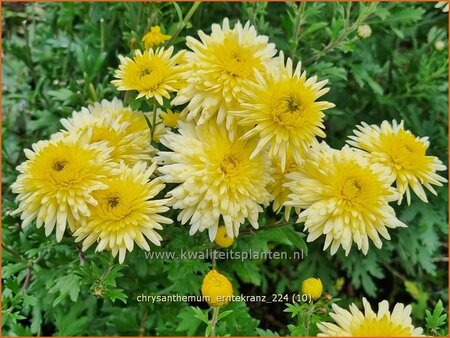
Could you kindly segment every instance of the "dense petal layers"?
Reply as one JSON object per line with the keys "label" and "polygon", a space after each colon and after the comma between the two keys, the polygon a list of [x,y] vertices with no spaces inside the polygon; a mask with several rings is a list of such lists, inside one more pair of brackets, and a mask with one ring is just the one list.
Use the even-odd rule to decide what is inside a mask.
{"label": "dense petal layers", "polygon": [[260,204],[266,205],[270,202],[271,197],[266,188],[271,179],[269,175],[269,162],[265,152],[251,159],[250,155],[254,146],[254,141],[231,140],[226,130],[213,120],[201,125],[190,123],[179,122],[179,134],[169,133],[160,140],[172,152],[159,152],[158,159],[163,165],[160,169],[162,179],[168,183],[180,184],[169,192],[173,208],[182,210],[177,218],[184,224],[189,220],[191,225],[190,234],[208,229],[211,242],[215,239],[220,218],[222,218],[230,238],[236,237],[239,233],[239,227],[247,218],[254,228],[258,228],[258,214],[263,210]]}

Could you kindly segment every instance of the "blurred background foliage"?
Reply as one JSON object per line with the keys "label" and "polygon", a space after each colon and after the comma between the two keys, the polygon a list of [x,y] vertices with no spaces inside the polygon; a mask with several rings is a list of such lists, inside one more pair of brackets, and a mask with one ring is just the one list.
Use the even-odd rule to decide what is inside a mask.
{"label": "blurred background foliage", "polygon": [[[60,129],[59,119],[97,100],[119,96],[135,108],[146,110],[146,103],[118,93],[110,82],[120,54],[130,55],[152,25],[160,25],[165,33],[175,34],[193,3],[74,3],[4,3],[2,15],[3,49],[2,78],[2,203],[2,237],[3,335],[204,335],[205,325],[201,319],[207,305],[200,303],[141,303],[136,300],[137,295],[198,295],[203,276],[211,267],[210,260],[147,260],[142,251],[134,250],[121,267],[106,254],[96,254],[92,248],[83,254],[70,236],[57,245],[53,235],[48,238],[33,226],[21,230],[19,217],[9,215],[16,208],[10,186],[17,176],[15,167],[25,159],[22,149]],[[355,125],[363,121],[380,124],[383,119],[404,119],[406,128],[417,135],[430,137],[429,153],[439,157],[448,166],[448,80],[447,15],[430,3],[207,3],[200,4],[175,41],[175,48],[184,48],[185,35],[194,35],[199,28],[208,33],[212,23],[221,23],[224,17],[254,24],[260,34],[265,34],[282,50],[296,61],[301,61],[308,74],[329,79],[330,91],[325,98],[337,105],[326,112],[327,143],[340,148]],[[322,251],[323,239],[306,245],[301,225],[295,224],[284,227],[264,230],[264,224],[273,223],[275,216],[269,211],[261,217],[262,230],[255,232],[246,229],[233,246],[234,250],[285,251],[290,253],[304,249],[304,260],[274,260],[218,261],[219,269],[231,279],[237,294],[262,295],[299,293],[300,281],[311,276],[320,277],[326,290],[344,306],[365,296],[373,302],[383,299],[413,304],[413,323],[426,328],[428,334],[447,335],[432,311],[442,298],[444,310],[448,308],[448,252],[447,187],[443,187],[423,205],[415,196],[410,207],[396,207],[399,218],[410,227],[391,231],[392,241],[384,241],[381,251],[372,246],[367,257],[354,250],[346,258],[340,250],[334,257]],[[288,335],[292,329],[284,301],[270,304],[236,302],[223,309],[232,311],[218,323],[218,335]],[[166,241],[160,250],[203,250],[214,247],[203,233],[189,238],[187,226],[166,226],[162,234]],[[358,37],[357,30],[363,24],[369,24],[373,34],[366,38]]]}

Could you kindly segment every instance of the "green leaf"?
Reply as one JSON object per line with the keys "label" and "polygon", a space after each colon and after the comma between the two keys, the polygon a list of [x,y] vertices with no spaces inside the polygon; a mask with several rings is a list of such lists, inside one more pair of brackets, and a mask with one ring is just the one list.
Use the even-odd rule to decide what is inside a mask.
{"label": "green leaf", "polygon": [[447,320],[447,315],[444,311],[444,309],[443,304],[441,300],[439,300],[436,305],[434,310],[432,314],[429,310],[426,310],[426,315],[425,320],[427,329],[431,331],[433,331],[429,333],[436,335],[436,332],[440,327],[445,325]]}
{"label": "green leaf", "polygon": [[65,299],[68,296],[72,302],[76,302],[80,291],[80,284],[81,284],[80,280],[81,278],[77,275],[65,275],[67,276],[62,276],[57,279],[55,285],[48,291],[51,293],[59,293],[59,296],[53,301],[53,306],[55,306]]}
{"label": "green leaf", "polygon": [[[189,336],[193,336],[196,332],[201,323],[204,322],[205,317],[203,315],[203,311],[200,310],[201,314],[197,311],[199,308],[190,307],[186,307],[176,316],[179,320],[179,324],[176,328],[176,331],[181,332],[185,332]],[[208,321],[207,314],[206,316],[206,324]],[[203,319],[199,318],[199,314]]]}
{"label": "green leaf", "polygon": [[194,317],[199,319],[203,322],[207,324],[209,323],[208,314],[207,312],[202,312],[204,311],[197,307],[191,307],[191,309],[195,312]]}
{"label": "green leaf", "polygon": [[308,248],[303,238],[306,236],[304,233],[300,233],[295,231],[292,227],[283,227],[282,230],[283,231],[285,235],[297,249],[302,250],[303,250],[305,256],[308,254]]}

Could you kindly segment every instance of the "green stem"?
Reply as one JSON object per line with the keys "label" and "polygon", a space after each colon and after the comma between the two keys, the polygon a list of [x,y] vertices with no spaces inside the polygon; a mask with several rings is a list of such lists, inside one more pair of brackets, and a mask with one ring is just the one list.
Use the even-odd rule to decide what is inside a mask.
{"label": "green stem", "polygon": [[36,86],[38,82],[37,79],[33,61],[32,56],[32,50],[28,27],[26,24],[26,21],[24,21],[24,27],[25,47],[25,51],[28,62],[28,66],[33,80],[34,86]]}
{"label": "green stem", "polygon": [[218,307],[213,307],[213,314],[211,322],[211,332],[210,336],[214,337],[215,335],[216,337],[216,325],[218,320],[218,316],[220,308]]}
{"label": "green stem", "polygon": [[216,256],[215,258],[216,249],[212,249],[212,269],[215,269],[217,265],[216,262]]}
{"label": "green stem", "polygon": [[317,52],[312,56],[304,61],[304,64],[310,64],[326,54],[344,42],[347,37],[353,32],[374,13],[377,5],[377,3],[372,3],[364,10],[352,25],[349,24],[350,18],[350,13],[347,14],[345,19],[346,23],[345,23],[344,27],[348,27],[343,30],[341,34],[334,40],[330,41],[321,51]]}
{"label": "green stem", "polygon": [[156,129],[156,121],[157,109],[158,105],[156,100],[154,97],[154,106],[152,120],[151,137],[151,143],[153,142],[155,129]]}
{"label": "green stem", "polygon": [[306,315],[305,324],[305,336],[309,336],[311,318],[314,308],[314,303],[311,301],[308,306],[308,311]]}
{"label": "green stem", "polygon": [[201,1],[196,1],[198,2],[194,2],[194,3],[184,18],[178,27],[176,31],[172,36],[170,40],[168,41],[167,46],[168,47],[172,45],[177,37],[186,26],[189,21],[195,12],[201,4]]}
{"label": "green stem", "polygon": [[103,52],[105,48],[105,34],[104,23],[104,19],[102,18],[100,18],[100,32],[101,36],[100,47],[101,52]]}
{"label": "green stem", "polygon": [[301,2],[296,13],[296,17],[294,26],[295,28],[293,36],[293,42],[294,44],[290,52],[290,58],[293,59],[297,49],[298,45],[299,37],[301,29],[301,27],[303,23],[303,16],[306,4],[306,2]]}
{"label": "green stem", "polygon": [[3,249],[4,249],[20,260],[22,261],[26,261],[27,260],[23,257],[16,251],[7,245],[3,242],[2,241],[1,245]]}

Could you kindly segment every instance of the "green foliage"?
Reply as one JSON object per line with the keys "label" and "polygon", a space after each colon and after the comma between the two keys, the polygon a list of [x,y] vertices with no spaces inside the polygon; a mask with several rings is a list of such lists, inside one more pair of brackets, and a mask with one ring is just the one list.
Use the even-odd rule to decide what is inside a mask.
{"label": "green foliage", "polygon": [[[134,100],[134,94],[121,94],[109,83],[118,64],[117,55],[129,55],[142,46],[141,37],[152,25],[160,25],[167,34],[181,33],[173,41],[175,49],[184,48],[186,35],[195,36],[199,28],[209,34],[212,23],[222,22],[225,16],[232,22],[248,20],[308,73],[329,80],[330,91],[325,99],[337,105],[325,113],[326,140],[333,147],[341,147],[356,125],[362,121],[379,124],[383,120],[404,119],[405,126],[418,136],[429,136],[429,155],[438,156],[448,166],[448,38],[447,15],[434,7],[434,3],[325,3],[325,2],[288,3],[243,2],[243,3],[202,3],[183,28],[181,25],[193,3],[3,3],[2,22],[2,335],[204,335],[211,332],[213,311],[204,302],[155,302],[138,300],[139,295],[199,295],[204,274],[212,268],[211,259],[175,259],[149,258],[136,248],[121,266],[108,253],[96,253],[93,248],[81,253],[81,248],[69,236],[57,244],[53,236],[47,237],[34,224],[22,229],[18,215],[10,215],[17,206],[10,187],[17,177],[16,166],[26,159],[22,150],[62,128],[58,119],[103,98],[119,97],[133,108],[150,111],[150,104],[145,99]],[[367,257],[353,248],[348,257],[340,251],[334,256],[323,250],[323,238],[307,244],[302,224],[295,223],[295,215],[287,222],[270,210],[260,216],[260,230],[253,230],[247,223],[230,250],[287,253],[287,259],[217,260],[220,270],[231,279],[236,294],[266,295],[269,300],[273,294],[289,295],[298,293],[303,278],[320,277],[327,293],[340,298],[339,306],[358,303],[363,295],[373,303],[386,299],[412,305],[413,325],[424,327],[428,335],[447,335],[448,187],[437,189],[437,196],[429,194],[429,204],[424,203],[414,196],[410,206],[395,206],[397,216],[410,227],[390,232],[392,240],[384,240],[382,250],[371,245]],[[312,307],[310,303],[231,303],[220,309],[216,328],[218,335],[316,335],[318,321],[333,321],[329,316],[330,306],[338,298],[322,299]],[[202,252],[215,248],[204,233],[189,236],[187,227],[178,223],[164,228],[162,248],[152,248],[152,252]],[[372,35],[365,40],[358,37],[357,29],[362,24],[370,24]],[[166,216],[175,220],[178,212],[169,211]],[[293,260],[295,253],[302,252],[303,256]],[[444,42],[445,48],[437,48],[437,42]]]}
{"label": "green foliage", "polygon": [[441,300],[439,300],[432,314],[429,310],[426,310],[426,327],[429,335],[438,336],[443,336],[445,331],[442,327],[446,324],[448,316],[443,307],[443,304]]}

